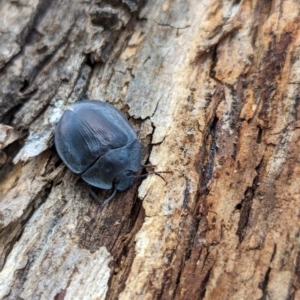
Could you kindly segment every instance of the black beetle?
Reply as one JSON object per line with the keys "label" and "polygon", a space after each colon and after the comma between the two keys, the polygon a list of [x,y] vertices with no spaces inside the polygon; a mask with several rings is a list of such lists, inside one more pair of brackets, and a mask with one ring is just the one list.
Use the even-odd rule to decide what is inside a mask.
{"label": "black beetle", "polygon": [[103,204],[107,204],[115,195],[117,190],[122,191],[130,187],[133,183],[136,177],[134,173],[140,169],[141,165],[141,147],[136,134],[132,127],[124,115],[117,109],[108,103],[96,100],[83,100],[73,104],[71,109],[65,111],[58,123],[55,132],[55,143],[58,154],[70,170],[77,174],[80,174],[84,181],[93,186],[102,189],[110,189],[114,186],[114,192]]}

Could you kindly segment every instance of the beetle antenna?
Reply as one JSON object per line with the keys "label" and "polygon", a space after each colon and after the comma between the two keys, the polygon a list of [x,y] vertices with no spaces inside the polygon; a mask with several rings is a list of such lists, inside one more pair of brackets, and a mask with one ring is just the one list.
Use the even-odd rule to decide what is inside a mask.
{"label": "beetle antenna", "polygon": [[173,171],[159,171],[155,172],[150,172],[146,174],[135,176],[137,178],[147,177],[148,175],[153,174],[159,174],[166,173],[173,174]]}
{"label": "beetle antenna", "polygon": [[105,206],[115,197],[117,190],[115,187],[114,190],[111,196],[104,201],[101,207],[102,208]]}
{"label": "beetle antenna", "polygon": [[149,164],[145,165],[147,164],[141,164],[141,167],[144,168],[150,168],[154,169],[158,166],[157,165]]}

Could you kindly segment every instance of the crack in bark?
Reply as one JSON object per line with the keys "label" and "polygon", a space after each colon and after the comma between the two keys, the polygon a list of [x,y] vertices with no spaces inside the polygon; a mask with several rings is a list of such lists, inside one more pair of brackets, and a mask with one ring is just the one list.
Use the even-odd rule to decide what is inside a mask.
{"label": "crack in bark", "polygon": [[257,85],[262,89],[256,92],[255,96],[261,103],[261,109],[258,114],[258,116],[262,123],[267,128],[269,127],[269,123],[271,110],[271,105],[277,91],[277,82],[276,78],[280,75],[286,59],[286,53],[288,48],[292,41],[292,33],[288,32],[282,33],[278,42],[276,36],[273,32],[271,32],[272,40],[268,46],[268,50],[263,60],[263,68],[260,72]]}
{"label": "crack in bark", "polygon": [[186,186],[184,190],[184,196],[182,204],[182,207],[183,209],[186,208],[189,202],[190,194],[189,192],[190,188],[190,184],[187,177],[184,174],[185,183],[186,181]]}
{"label": "crack in bark", "polygon": [[67,99],[72,98],[72,95],[75,99],[73,100],[79,100],[84,98],[88,98],[87,96],[85,97],[82,96],[87,93],[87,87],[92,73],[92,69],[89,65],[84,62],[83,62],[78,73],[78,75],[75,81],[72,89],[67,97]]}
{"label": "crack in bark", "polygon": [[71,283],[73,278],[73,275],[78,272],[77,268],[75,267],[69,278],[69,279],[65,288],[63,289],[58,293],[54,296],[54,300],[61,300],[65,299],[65,298],[67,291],[67,290]]}
{"label": "crack in bark", "polygon": [[208,268],[207,274],[206,274],[204,279],[201,284],[200,287],[199,299],[204,299],[206,291],[206,287],[209,282],[210,276],[211,276],[212,268],[212,266],[209,270]]}
{"label": "crack in bark", "polygon": [[233,32],[243,26],[242,25],[242,24],[232,19],[228,21],[227,21],[222,24],[221,24],[216,27],[215,28],[210,35],[206,37],[206,38],[199,47],[199,49],[194,60],[194,62],[196,62],[200,60],[201,56],[202,56],[206,53],[211,51],[211,48],[217,48],[217,46],[222,40],[223,39]]}
{"label": "crack in bark", "polygon": [[[258,300],[266,300],[270,298],[269,295],[267,287],[268,284],[270,279],[270,273],[272,269],[270,266],[267,270],[266,274],[265,272],[264,280],[259,284],[259,288],[262,290],[263,294],[263,296]],[[277,246],[278,245],[274,244],[272,256],[270,260],[270,264],[272,262],[275,256],[277,248]]]}
{"label": "crack in bark", "polygon": [[249,218],[252,207],[253,200],[255,196],[259,181],[259,171],[262,165],[263,161],[263,159],[262,158],[259,164],[256,168],[256,170],[257,174],[253,180],[252,186],[247,188],[244,194],[244,197],[240,203],[236,205],[236,209],[241,211],[240,212],[240,218],[238,223],[238,227],[236,233],[237,234],[239,238],[239,242],[242,243],[246,234],[247,226],[249,223]]}
{"label": "crack in bark", "polygon": [[217,78],[216,77],[216,73],[215,68],[217,64],[218,60],[217,51],[217,45],[214,45],[212,48],[212,52],[211,56],[212,62],[210,67],[209,76],[218,83],[222,85],[224,83]]}
{"label": "crack in bark", "polygon": [[[201,191],[202,191],[206,194],[208,193],[208,189],[207,188],[208,184],[211,179],[213,172],[214,164],[214,160],[215,154],[218,150],[217,142],[218,130],[218,123],[219,119],[215,116],[210,125],[207,126],[205,141],[205,145],[209,150],[205,155],[206,158],[203,159],[204,163],[202,168],[201,169],[201,180],[202,184]],[[206,164],[205,160],[207,160]]]}

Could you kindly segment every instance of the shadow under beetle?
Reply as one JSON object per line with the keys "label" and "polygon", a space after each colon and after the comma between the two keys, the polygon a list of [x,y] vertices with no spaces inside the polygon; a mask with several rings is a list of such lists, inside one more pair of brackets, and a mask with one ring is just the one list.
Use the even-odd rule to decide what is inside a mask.
{"label": "shadow under beetle", "polygon": [[[117,191],[122,191],[127,189],[133,184],[136,177],[135,173],[141,168],[141,146],[134,130],[124,115],[112,105],[108,103],[96,100],[83,100],[73,104],[71,108],[65,111],[58,123],[55,132],[55,146],[60,157],[70,170],[77,174],[81,175],[82,179],[92,186],[102,189],[109,189],[114,188],[113,194],[109,198],[105,200],[102,206],[106,205],[115,195]],[[93,197],[99,202],[97,196],[90,190]]]}

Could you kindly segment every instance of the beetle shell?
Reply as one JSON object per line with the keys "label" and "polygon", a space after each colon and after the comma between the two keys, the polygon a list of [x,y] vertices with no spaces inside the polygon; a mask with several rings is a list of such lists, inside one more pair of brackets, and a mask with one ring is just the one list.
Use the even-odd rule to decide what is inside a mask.
{"label": "beetle shell", "polygon": [[117,109],[108,103],[96,100],[84,100],[73,104],[71,109],[66,110],[59,121],[55,131],[55,143],[58,154],[70,170],[77,174],[81,174],[83,180],[93,186],[103,189],[110,189],[113,185],[118,190],[124,190],[128,188],[133,184],[134,178],[133,173],[139,171],[141,164],[141,147],[136,134],[132,127],[124,115]]}

